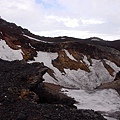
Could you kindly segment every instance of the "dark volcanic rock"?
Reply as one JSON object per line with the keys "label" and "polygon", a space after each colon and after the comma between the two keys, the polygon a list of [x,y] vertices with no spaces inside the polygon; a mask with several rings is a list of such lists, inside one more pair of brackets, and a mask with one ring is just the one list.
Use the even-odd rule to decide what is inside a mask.
{"label": "dark volcanic rock", "polygon": [[[4,99],[9,101],[9,97],[11,101],[12,96],[14,96],[13,99],[18,97],[21,98],[26,98],[27,100],[27,95],[31,95],[32,98],[35,99],[38,97],[30,90],[31,89],[37,86],[37,85],[42,83],[44,79],[43,80],[42,76],[47,70],[47,69],[43,64],[37,63],[30,64],[24,63],[23,65],[22,61],[15,61],[9,62],[1,60],[0,61],[0,93],[1,95],[0,100]],[[35,96],[37,97],[35,98],[34,98]],[[4,103],[4,100],[3,101]]]}
{"label": "dark volcanic rock", "polygon": [[9,104],[5,109],[2,105],[1,107],[2,107],[0,111],[0,116],[2,119],[0,120],[10,120],[10,119],[14,120],[18,119],[16,120],[105,120],[100,114],[91,110],[77,110],[72,108],[72,109],[64,105],[50,104],[35,104],[28,101],[22,100],[17,102],[16,102],[13,104]]}
{"label": "dark volcanic rock", "polygon": [[120,80],[120,70],[116,75],[115,80]]}
{"label": "dark volcanic rock", "polygon": [[68,107],[73,105],[75,101],[72,99],[68,97],[63,97],[59,96],[59,93],[57,96],[57,93],[53,94],[53,88],[51,91],[49,86],[44,85],[42,76],[47,70],[47,69],[43,64],[37,63],[30,64],[26,63],[24,63],[21,61],[15,61],[9,62],[1,60],[0,61],[0,119],[3,120],[104,120],[104,118],[98,113],[91,110],[78,110],[72,107]]}

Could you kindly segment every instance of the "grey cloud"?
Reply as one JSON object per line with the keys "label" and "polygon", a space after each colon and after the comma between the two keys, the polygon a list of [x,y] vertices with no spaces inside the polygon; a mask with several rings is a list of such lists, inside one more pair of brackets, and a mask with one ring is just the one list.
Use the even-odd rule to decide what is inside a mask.
{"label": "grey cloud", "polygon": [[[63,30],[84,31],[88,31],[94,34],[114,35],[118,36],[118,34],[120,30],[120,15],[120,11],[119,7],[120,3],[120,0],[73,0],[75,1],[69,0],[42,0],[39,4],[34,1],[36,0],[20,0],[18,1],[14,0],[8,1],[10,0],[0,0],[0,15],[7,20],[10,21],[17,23],[17,24],[27,28],[32,31],[42,31]],[[70,27],[66,26],[64,21],[65,20],[61,21],[58,19],[63,18],[78,19],[79,21],[80,22],[76,23],[80,25],[75,27]],[[81,21],[83,19],[89,20],[93,19],[96,20],[105,21],[104,23],[100,24],[88,24],[84,25]],[[48,19],[47,16],[57,16],[57,19]],[[48,9],[46,9],[46,4],[50,4],[53,6]]]}

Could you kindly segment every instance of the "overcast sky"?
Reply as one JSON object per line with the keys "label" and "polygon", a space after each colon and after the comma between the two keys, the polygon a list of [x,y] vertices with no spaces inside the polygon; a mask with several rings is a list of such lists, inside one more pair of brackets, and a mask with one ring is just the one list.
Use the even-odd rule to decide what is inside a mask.
{"label": "overcast sky", "polygon": [[0,16],[4,19],[8,21],[16,23],[16,24],[21,26],[30,30],[30,31],[43,36],[70,36],[80,38],[94,37],[94,36],[103,38],[103,39],[107,40],[111,40],[120,39],[120,0],[0,0]]}

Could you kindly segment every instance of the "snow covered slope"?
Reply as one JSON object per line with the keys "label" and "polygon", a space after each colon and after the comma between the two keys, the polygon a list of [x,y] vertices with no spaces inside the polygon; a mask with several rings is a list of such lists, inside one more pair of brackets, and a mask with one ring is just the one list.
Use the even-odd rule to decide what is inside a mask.
{"label": "snow covered slope", "polygon": [[97,111],[104,111],[109,112],[107,111],[111,112],[110,111],[112,112],[115,111],[119,111],[120,105],[120,98],[118,94],[115,90],[110,89],[102,90],[92,91],[78,90],[66,89],[62,89],[62,93],[63,92],[69,96],[74,97],[76,101],[77,101],[79,102],[75,104],[78,108],[79,109],[93,109]]}
{"label": "snow covered slope", "polygon": [[[58,57],[58,54],[56,53],[40,52],[39,50],[37,58],[36,56],[34,62],[43,62],[45,66],[46,66],[52,70],[53,72],[54,77],[50,76],[49,74],[45,74],[44,77],[45,81],[48,82],[55,83],[65,87],[72,88],[77,88],[89,90],[93,90],[95,88],[99,86],[103,83],[105,83],[113,81],[115,77],[115,75],[119,70],[120,72],[120,68],[116,65],[108,60],[106,60],[110,67],[112,67],[114,70],[114,74],[112,77],[104,66],[101,60],[98,60],[92,59],[92,66],[90,66],[90,64],[88,60],[87,60],[85,55],[83,60],[84,62],[84,63],[88,65],[90,70],[90,72],[85,72],[87,71],[79,69],[77,70],[71,70],[68,68],[64,69],[65,73],[63,73],[57,69],[57,68],[53,66],[52,61]],[[55,78],[57,79],[54,79]]]}
{"label": "snow covered slope", "polygon": [[93,91],[78,90],[68,89],[62,89],[62,93],[63,92],[69,96],[73,98],[76,98],[74,99],[78,102],[74,105],[79,109],[91,109],[97,111],[101,111],[105,117],[109,120],[116,120],[118,120],[114,118],[114,115],[113,117],[112,115],[113,119],[111,118],[111,114],[112,114],[117,111],[119,114],[120,112],[120,97],[116,91],[112,89],[101,90]]}

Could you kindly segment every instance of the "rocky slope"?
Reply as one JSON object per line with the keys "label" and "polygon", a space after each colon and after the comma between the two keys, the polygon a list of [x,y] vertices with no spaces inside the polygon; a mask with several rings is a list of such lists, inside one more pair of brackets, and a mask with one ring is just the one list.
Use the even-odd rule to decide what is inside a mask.
{"label": "rocky slope", "polygon": [[[51,87],[53,83],[60,86],[67,88],[77,89],[81,89],[87,91],[94,91],[98,88],[104,89],[105,88],[112,88],[116,89],[119,94],[120,87],[119,83],[119,79],[116,80],[120,70],[120,40],[112,41],[105,41],[101,39],[96,37],[92,37],[87,39],[79,39],[65,36],[61,37],[55,37],[55,38],[39,36],[33,34],[29,31],[13,23],[10,23],[0,18],[0,58],[7,61],[20,60],[24,64],[29,63],[40,62],[43,66],[47,68],[47,73],[43,77],[47,83],[52,83],[48,85],[46,82],[46,89],[42,92],[46,95],[42,97],[41,101],[46,101],[48,103],[52,101],[56,102],[56,94],[53,94],[54,92],[53,86]],[[40,88],[36,88],[35,83],[36,85],[36,78],[33,84],[36,89],[32,92],[36,93],[39,99],[41,98]],[[57,97],[57,99],[61,104],[65,103],[64,100],[58,99],[62,97]],[[111,91],[107,91],[106,94],[110,94]],[[120,103],[115,103],[118,104],[118,108],[120,107]],[[48,98],[52,99],[50,98],[55,98],[49,101]],[[111,93],[116,94],[115,91]],[[119,98],[118,94],[117,96],[118,100]],[[51,91],[49,95],[49,91]],[[108,103],[108,101],[105,102]],[[75,96],[70,96],[73,97]],[[66,97],[65,100],[66,102]]]}
{"label": "rocky slope", "polygon": [[34,120],[32,119],[39,120],[67,120],[65,119],[74,120],[103,120],[105,119],[98,113],[91,110],[79,110],[75,109],[73,105],[75,102],[75,100],[59,93],[51,92],[53,88],[51,90],[49,83],[48,85],[44,85],[42,76],[44,75],[47,70],[47,68],[42,64],[38,63],[28,64],[22,61],[11,61],[13,62],[4,61],[0,59],[0,119],[3,120],[11,120],[9,119],[16,120]]}

